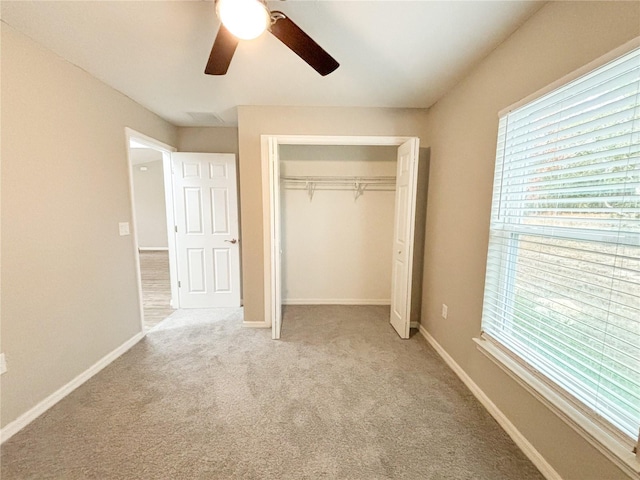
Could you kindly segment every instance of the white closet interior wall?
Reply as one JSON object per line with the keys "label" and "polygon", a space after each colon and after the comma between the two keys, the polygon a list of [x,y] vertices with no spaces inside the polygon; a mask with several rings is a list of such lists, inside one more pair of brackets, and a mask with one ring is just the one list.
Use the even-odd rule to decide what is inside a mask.
{"label": "white closet interior wall", "polygon": [[[337,190],[323,190],[319,184],[311,200],[307,190],[288,189],[282,182],[281,195],[282,221],[282,287],[284,304],[389,304],[391,291],[391,257],[395,196],[394,185],[383,191],[366,189],[355,199],[355,186]],[[396,147],[358,146],[283,145],[280,150],[281,176],[382,177],[396,177]]]}

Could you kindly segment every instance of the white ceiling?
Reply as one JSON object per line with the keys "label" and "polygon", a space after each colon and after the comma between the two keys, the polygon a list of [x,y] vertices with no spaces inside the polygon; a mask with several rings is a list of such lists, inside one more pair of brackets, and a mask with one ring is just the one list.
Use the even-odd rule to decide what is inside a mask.
{"label": "white ceiling", "polygon": [[[215,16],[213,1],[1,1],[2,20],[179,127],[216,125],[215,119],[208,119],[209,114],[218,115],[227,126],[237,123],[236,105],[348,106],[425,108],[431,106],[471,68],[506,38],[544,4],[539,1],[303,1],[269,2],[269,8],[283,11],[341,63],[340,68],[326,77],[321,77],[268,32],[254,41],[241,41],[226,77],[205,76],[203,72],[219,23]],[[193,119],[189,112],[205,115]]]}

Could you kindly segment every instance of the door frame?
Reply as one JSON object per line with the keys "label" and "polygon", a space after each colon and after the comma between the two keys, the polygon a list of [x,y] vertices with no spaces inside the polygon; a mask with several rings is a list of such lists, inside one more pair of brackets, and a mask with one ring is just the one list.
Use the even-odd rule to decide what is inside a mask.
{"label": "door frame", "polygon": [[130,143],[132,139],[139,143],[162,153],[166,219],[167,223],[167,233],[169,260],[169,268],[171,292],[170,306],[176,310],[179,306],[176,248],[174,230],[175,221],[174,217],[171,152],[176,152],[177,148],[159,141],[126,126],[125,133],[129,183],[129,198],[131,209],[132,233],[136,270],[136,277],[138,288],[138,298],[140,314],[141,329],[144,333],[144,313],[140,261],[138,246],[137,224],[134,198],[133,166],[130,151]]}
{"label": "door frame", "polygon": [[[279,338],[276,331],[278,312],[281,312],[281,267],[278,261],[279,255],[278,250],[281,243],[280,212],[275,208],[279,205],[280,193],[280,179],[274,176],[274,162],[279,161],[279,145],[331,145],[354,146],[394,146],[398,147],[409,140],[420,140],[415,136],[347,136],[325,135],[272,135],[266,134],[261,136],[261,163],[263,194],[263,239],[265,264],[264,275],[264,304],[265,326],[272,328],[272,339]],[[411,303],[412,270],[415,250],[412,240],[410,259],[408,296],[407,300],[409,307]],[[408,212],[415,212],[417,196],[413,194],[412,205]],[[417,184],[417,174],[413,182]]]}

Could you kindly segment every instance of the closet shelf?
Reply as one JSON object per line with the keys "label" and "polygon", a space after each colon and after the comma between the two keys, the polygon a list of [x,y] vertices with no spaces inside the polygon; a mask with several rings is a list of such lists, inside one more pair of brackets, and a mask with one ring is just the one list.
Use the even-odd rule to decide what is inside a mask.
{"label": "closet shelf", "polygon": [[391,191],[395,190],[396,180],[396,176],[282,176],[281,180],[283,188],[291,190],[306,190],[311,201],[316,190],[354,190],[354,199],[356,200],[363,194],[365,190],[374,191]]}

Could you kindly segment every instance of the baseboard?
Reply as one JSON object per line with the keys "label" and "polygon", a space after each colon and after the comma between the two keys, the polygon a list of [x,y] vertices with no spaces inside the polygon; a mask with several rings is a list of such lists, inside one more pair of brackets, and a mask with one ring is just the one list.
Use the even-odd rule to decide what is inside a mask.
{"label": "baseboard", "polygon": [[436,351],[479,401],[511,438],[514,442],[537,468],[547,480],[562,480],[562,478],[546,460],[522,434],[505,415],[442,347],[427,331],[421,324],[419,330],[426,340]]}
{"label": "baseboard", "polygon": [[412,329],[416,329],[420,328],[420,323],[417,321],[414,321],[410,322],[410,328]]}
{"label": "baseboard", "polygon": [[141,251],[167,251],[169,250],[168,247],[138,247],[138,250]]}
{"label": "baseboard", "polygon": [[281,305],[388,305],[392,304],[390,299],[284,299]]}
{"label": "baseboard", "polygon": [[61,400],[111,363],[127,351],[142,339],[146,335],[142,332],[140,332],[106,355],[93,365],[62,387],[47,397],[15,420],[6,425],[0,432],[0,443],[3,443]]}
{"label": "baseboard", "polygon": [[250,328],[271,328],[271,325],[266,322],[256,321],[243,321],[243,327]]}

